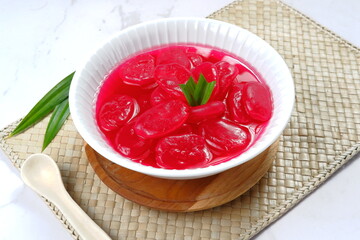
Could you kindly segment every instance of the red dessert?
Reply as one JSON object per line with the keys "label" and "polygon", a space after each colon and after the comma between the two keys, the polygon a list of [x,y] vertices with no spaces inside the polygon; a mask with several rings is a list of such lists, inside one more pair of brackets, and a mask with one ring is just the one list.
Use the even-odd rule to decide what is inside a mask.
{"label": "red dessert", "polygon": [[172,100],[165,103],[160,104],[153,107],[142,114],[138,117],[135,123],[134,129],[136,134],[140,137],[147,139],[152,139],[161,137],[165,136],[181,127],[182,124],[184,124],[188,117],[189,113],[189,107],[183,102],[179,100]]}
{"label": "red dessert", "polygon": [[157,163],[160,167],[167,168],[181,169],[199,167],[206,165],[211,158],[211,154],[206,144],[204,137],[196,134],[184,134],[182,135],[174,135],[166,137],[160,139],[156,147],[156,159]]}
{"label": "red dessert", "polygon": [[150,50],[136,55],[119,64],[108,76],[100,90],[96,105],[96,119],[100,129],[108,143],[122,155],[134,161],[157,168],[176,169],[184,169],[204,167],[227,161],[239,155],[246,150],[260,137],[272,115],[273,109],[272,95],[268,87],[252,67],[243,60],[223,51],[200,46],[176,45]]}

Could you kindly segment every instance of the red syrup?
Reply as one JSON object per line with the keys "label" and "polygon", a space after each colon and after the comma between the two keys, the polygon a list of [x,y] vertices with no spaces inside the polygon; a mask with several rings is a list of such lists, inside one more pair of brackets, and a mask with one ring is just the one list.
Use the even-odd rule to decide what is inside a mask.
{"label": "red syrup", "polygon": [[[105,139],[119,154],[141,164],[158,168],[175,169],[186,169],[206,167],[224,162],[238,156],[249,148],[260,137],[267,125],[273,113],[273,102],[270,90],[266,84],[251,66],[243,60],[223,51],[203,46],[182,44],[162,47],[139,53],[123,61],[106,77],[97,97],[96,108],[96,121]],[[207,81],[217,81],[208,103],[198,106],[192,107],[188,104],[179,84],[185,84],[191,75],[196,81],[201,73]]]}

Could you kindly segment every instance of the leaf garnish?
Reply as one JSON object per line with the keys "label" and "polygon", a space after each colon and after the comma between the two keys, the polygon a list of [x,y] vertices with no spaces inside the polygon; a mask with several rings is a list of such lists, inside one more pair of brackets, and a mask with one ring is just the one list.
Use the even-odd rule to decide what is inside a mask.
{"label": "leaf garnish", "polygon": [[68,101],[69,91],[71,82],[75,73],[74,71],[62,80],[47,93],[30,111],[22,120],[18,125],[7,137],[8,138],[19,134],[23,132],[29,128],[34,125],[47,116],[50,112],[54,111],[49,121],[45,135],[42,150],[44,150],[56,135],[70,114],[69,110]]}
{"label": "leaf garnish", "polygon": [[181,89],[185,96],[190,106],[196,106],[196,102],[194,98],[194,93],[196,86],[196,84],[193,78],[191,76],[186,83],[187,84],[179,84]]}
{"label": "leaf garnish", "polygon": [[48,124],[45,134],[42,148],[42,152],[46,148],[55,137],[70,114],[68,98],[55,107]]}
{"label": "leaf garnish", "polygon": [[186,83],[187,84],[180,84],[180,87],[186,98],[190,106],[197,106],[202,105],[207,103],[210,98],[216,83],[216,81],[208,82],[207,82],[205,78],[201,73],[199,77],[197,84],[191,76]]}
{"label": "leaf garnish", "polygon": [[204,91],[204,92],[200,105],[206,104],[210,98],[210,97],[215,86],[215,81],[208,83],[205,88]]}
{"label": "leaf garnish", "polygon": [[196,86],[196,84],[193,78],[194,77],[190,77],[186,84],[186,85],[189,89],[192,95],[194,93]]}
{"label": "leaf garnish", "polygon": [[16,128],[12,131],[8,137],[14,136],[23,132],[41,120],[46,116],[52,111],[53,111],[55,107],[67,98],[68,98],[69,90],[71,81],[75,72],[74,72],[66,77],[48,92],[30,111],[22,120]]}
{"label": "leaf garnish", "polygon": [[197,84],[195,88],[194,94],[194,98],[198,106],[199,105],[200,105],[202,98],[203,97],[207,82],[202,74],[200,74]]}
{"label": "leaf garnish", "polygon": [[180,84],[180,87],[185,96],[185,97],[187,100],[190,106],[196,106],[196,104],[192,94],[191,93],[191,89],[185,84]]}

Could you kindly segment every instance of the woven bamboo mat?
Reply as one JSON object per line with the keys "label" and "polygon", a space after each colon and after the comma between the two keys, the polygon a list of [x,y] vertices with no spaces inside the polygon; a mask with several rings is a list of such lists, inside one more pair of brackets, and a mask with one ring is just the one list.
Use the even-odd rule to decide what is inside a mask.
{"label": "woven bamboo mat", "polygon": [[[114,239],[249,239],[287,211],[323,182],[360,150],[360,50],[356,48],[306,17],[279,2],[262,0],[256,1],[246,0],[235,2],[213,14],[209,17],[236,24],[253,32],[268,42],[283,56],[291,70],[296,84],[296,104],[291,120],[283,134],[275,162],[269,171],[261,181],[239,198],[227,204],[213,209],[190,213],[169,213],[147,208],[126,200],[112,191],[100,181],[89,164],[83,151],[83,142],[70,119],[51,145],[45,152],[57,160],[66,188],[78,204]],[[15,123],[0,131],[2,148],[9,156],[16,167],[20,168],[21,164],[30,154],[40,152],[42,140],[48,118],[25,133],[6,140],[2,139],[14,128]],[[48,203],[54,213],[72,233],[74,238],[78,238],[77,234],[53,205]]]}

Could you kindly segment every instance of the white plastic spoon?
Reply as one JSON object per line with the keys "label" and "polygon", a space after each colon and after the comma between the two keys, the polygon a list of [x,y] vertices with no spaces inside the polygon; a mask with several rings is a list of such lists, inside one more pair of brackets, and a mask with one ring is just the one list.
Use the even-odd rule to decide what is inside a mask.
{"label": "white plastic spoon", "polygon": [[66,190],[63,184],[58,166],[57,165],[52,158],[44,154],[34,154],[27,158],[23,164],[21,170],[21,176],[25,183],[38,193],[46,198],[56,205],[79,234],[84,240],[106,240],[111,238],[77,205],[77,204],[71,197]]}

